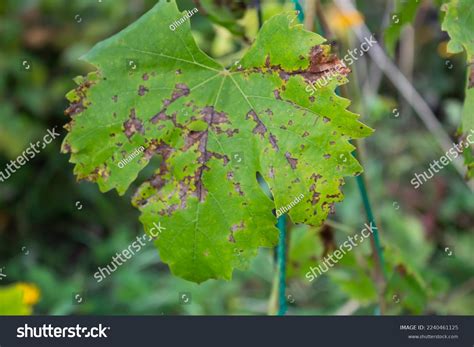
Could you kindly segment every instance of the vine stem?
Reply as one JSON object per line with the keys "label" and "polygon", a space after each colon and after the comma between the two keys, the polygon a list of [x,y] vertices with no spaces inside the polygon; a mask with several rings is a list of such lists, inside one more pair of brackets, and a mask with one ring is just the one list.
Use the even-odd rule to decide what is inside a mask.
{"label": "vine stem", "polygon": [[[367,219],[371,228],[371,243],[372,255],[374,260],[375,268],[374,278],[377,289],[379,305],[378,310],[376,310],[376,314],[384,314],[386,307],[384,298],[384,294],[386,286],[387,277],[385,263],[382,246],[381,246],[379,230],[377,226],[367,190],[367,185],[365,179],[365,172],[356,177],[357,186],[360,193]],[[357,113],[366,114],[365,106],[358,87],[359,87],[357,70],[353,68],[353,72],[350,77],[351,81],[350,86],[352,86],[352,100],[355,100],[354,105]],[[365,168],[364,151],[362,150],[360,142],[356,142],[356,148],[352,154],[361,164]],[[349,48],[349,44],[347,44],[345,48]],[[347,97],[348,92],[344,93]]]}
{"label": "vine stem", "polygon": [[314,22],[316,10],[316,0],[306,0],[305,3],[305,10],[304,25],[305,29],[309,31],[313,31],[314,29]]}
{"label": "vine stem", "polygon": [[[383,314],[385,311],[385,306],[384,295],[386,283],[385,263],[378,230],[372,210],[363,174],[356,177],[357,184],[369,224],[372,228],[371,239],[371,245],[375,268],[375,283],[377,287],[379,306],[375,314]],[[353,88],[353,98],[350,99],[354,101],[355,106],[358,110],[360,114],[363,108],[361,95],[357,88],[358,87]],[[323,12],[320,7],[317,12],[318,20],[322,23],[327,23]],[[359,86],[358,85],[356,69],[354,69],[353,73],[351,77],[352,81],[351,86]],[[347,49],[349,45],[349,36],[344,36],[341,44]],[[363,159],[359,158],[357,153],[361,151],[356,148],[352,154],[363,164]],[[345,88],[338,88],[337,93],[342,92],[341,94],[348,94],[347,89]],[[323,31],[322,35],[329,34],[324,32]]]}
{"label": "vine stem", "polygon": [[298,18],[299,22],[304,22],[304,18],[305,18],[303,9],[298,0],[292,0],[292,2],[294,5],[295,10],[299,11],[298,12]]}
{"label": "vine stem", "polygon": [[[378,288],[379,306],[380,314],[384,314],[385,310],[385,304],[384,295],[387,277],[384,257],[379,233],[372,210],[366,187],[364,176],[363,174],[356,177],[357,183],[362,199],[367,218],[372,231],[371,246],[376,270],[375,277],[376,284]],[[357,155],[357,150],[352,154],[361,162]]]}
{"label": "vine stem", "polygon": [[278,315],[285,315],[287,310],[286,291],[286,263],[287,259],[286,255],[287,251],[286,244],[287,244],[286,240],[287,236],[286,231],[286,215],[284,214],[278,218],[277,226],[279,230],[279,242],[277,250],[278,262],[278,272],[279,276],[278,287]]}

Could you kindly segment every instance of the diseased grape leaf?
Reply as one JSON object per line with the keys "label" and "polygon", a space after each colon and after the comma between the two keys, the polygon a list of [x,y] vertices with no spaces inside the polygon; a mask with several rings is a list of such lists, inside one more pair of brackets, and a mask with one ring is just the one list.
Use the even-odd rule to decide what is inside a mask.
{"label": "diseased grape leaf", "polygon": [[[245,269],[260,247],[272,247],[279,241],[274,210],[292,204],[297,196],[304,195],[288,212],[293,222],[318,226],[324,221],[335,203],[343,199],[341,188],[344,176],[359,174],[363,169],[350,153],[355,149],[348,140],[368,136],[372,130],[358,121],[358,115],[346,110],[349,101],[336,95],[334,89],[347,81],[348,68],[334,70],[327,86],[308,94],[309,82],[319,78],[339,62],[319,35],[306,31],[296,23],[294,13],[283,13],[272,18],[264,24],[256,40],[242,59],[228,71],[198,49],[191,34],[189,20],[172,32],[167,26],[183,16],[173,1],[159,1],[155,7],[126,29],[95,46],[83,59],[96,67],[97,71],[75,80],[80,85],[66,96],[72,102],[66,112],[73,119],[66,127],[69,131],[61,150],[71,153],[71,162],[76,164],[74,171],[78,178],[97,182],[102,191],[115,189],[122,195],[153,156],[159,156],[163,160],[151,178],[140,186],[132,201],[141,212],[140,219],[148,233],[158,222],[164,228],[155,241],[163,261],[169,265],[173,273],[190,281],[201,282],[211,278],[230,279],[234,268]],[[265,179],[274,197],[274,201],[267,197],[257,182],[257,172]],[[141,145],[145,150],[123,165],[123,161]]]}
{"label": "diseased grape leaf", "polygon": [[[446,13],[442,25],[442,30],[447,31],[451,39],[448,44],[448,51],[452,53],[457,53],[466,52],[468,69],[464,105],[462,115],[461,133],[466,137],[470,135],[470,138],[474,138],[474,1],[470,0],[452,0],[448,3],[443,4],[442,9]],[[467,175],[469,179],[474,177],[474,146],[464,151],[464,156],[468,171]]]}

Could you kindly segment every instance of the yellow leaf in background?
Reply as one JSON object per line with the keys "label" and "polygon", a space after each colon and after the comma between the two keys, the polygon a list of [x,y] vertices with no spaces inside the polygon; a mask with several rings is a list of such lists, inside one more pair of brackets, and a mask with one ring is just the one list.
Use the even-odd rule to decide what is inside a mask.
{"label": "yellow leaf in background", "polygon": [[36,285],[29,283],[24,283],[20,282],[5,286],[0,286],[0,316],[5,315],[32,315],[32,306],[38,302],[40,297],[40,290]]}
{"label": "yellow leaf in background", "polygon": [[32,305],[36,304],[39,300],[40,296],[40,292],[38,287],[37,286],[33,284],[20,282],[15,285],[23,291],[23,303],[27,305]]}
{"label": "yellow leaf in background", "polygon": [[329,7],[328,12],[327,18],[328,24],[331,30],[337,33],[344,33],[352,27],[360,25],[364,22],[364,17],[360,12],[356,11],[347,12],[343,12],[338,9],[334,7]]}

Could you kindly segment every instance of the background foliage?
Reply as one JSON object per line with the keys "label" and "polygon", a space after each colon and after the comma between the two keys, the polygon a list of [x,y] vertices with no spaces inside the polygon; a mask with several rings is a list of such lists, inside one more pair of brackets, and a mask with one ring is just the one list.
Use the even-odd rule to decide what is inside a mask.
{"label": "background foliage", "polygon": [[[75,181],[67,156],[59,154],[61,139],[56,140],[0,187],[0,267],[8,277],[0,277],[0,314],[7,314],[6,303],[17,302],[21,313],[34,303],[33,314],[266,314],[275,268],[272,250],[262,249],[247,273],[236,271],[231,282],[211,281],[198,285],[173,277],[151,244],[100,284],[92,276],[99,266],[104,267],[115,253],[125,248],[143,231],[138,222],[138,212],[129,203],[131,196],[120,198],[114,191],[102,195],[94,184]],[[471,192],[451,165],[415,191],[409,182],[415,172],[423,172],[431,161],[443,155],[433,138],[387,79],[381,78],[378,93],[368,93],[363,84],[375,75],[365,56],[352,68],[359,78],[356,84],[366,107],[362,121],[377,130],[365,143],[363,159],[370,194],[378,222],[387,259],[388,287],[384,294],[387,313],[474,314],[474,253],[473,223],[474,200]],[[72,77],[88,73],[92,68],[77,59],[99,41],[122,29],[154,5],[154,1],[101,1],[9,0],[0,3],[0,169],[50,129],[67,121],[62,111],[68,106],[63,94],[73,87]],[[310,265],[317,266],[323,253],[362,229],[365,219],[355,179],[347,179],[344,189],[345,198],[322,230],[309,230],[305,225],[291,226],[290,258],[287,294],[290,314],[372,314],[378,301],[369,244],[361,245],[329,272],[309,285],[304,275]],[[394,59],[425,99],[454,141],[461,118],[466,76],[466,56],[452,55],[446,49],[449,38],[442,28],[439,7],[424,1],[414,17],[413,36],[401,30],[400,43],[394,47]],[[198,14],[191,19],[193,34],[202,49],[225,65],[238,58],[258,30],[256,10],[250,8],[231,32]],[[357,8],[381,43],[383,29],[390,25],[391,1],[359,1]],[[324,4],[330,22],[340,35],[351,36],[348,21],[335,11],[331,0]],[[263,19],[292,7],[291,2],[263,1]],[[183,305],[179,293],[190,293],[192,302]],[[180,8],[194,8],[192,1],[179,1]],[[32,67],[25,71],[24,60]]]}

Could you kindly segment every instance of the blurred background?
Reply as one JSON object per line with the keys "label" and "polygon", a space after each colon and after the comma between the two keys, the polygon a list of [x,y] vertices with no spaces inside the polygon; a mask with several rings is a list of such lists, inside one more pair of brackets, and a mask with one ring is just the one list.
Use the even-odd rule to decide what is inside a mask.
{"label": "blurred background", "polygon": [[[275,269],[274,250],[262,248],[248,272],[235,271],[232,281],[210,281],[197,285],[172,276],[151,243],[102,282],[97,283],[92,275],[144,232],[138,220],[139,213],[129,202],[135,186],[122,198],[114,191],[102,195],[96,184],[76,181],[67,155],[60,154],[60,145],[65,133],[63,125],[67,123],[65,93],[74,88],[73,78],[93,70],[78,59],[95,44],[126,27],[154,5],[156,0],[5,0],[0,2],[0,170],[56,125],[62,134],[7,180],[0,184],[0,314],[145,314],[149,315],[226,314],[266,314],[273,311]],[[361,114],[363,122],[377,131],[359,146],[368,191],[383,244],[387,273],[384,280],[378,280],[368,242],[356,248],[327,273],[311,283],[304,277],[310,266],[318,266],[323,255],[336,249],[349,235],[360,232],[366,220],[355,177],[347,177],[344,189],[345,198],[321,229],[288,223],[289,236],[287,298],[289,315],[373,314],[379,306],[387,314],[474,314],[474,197],[465,180],[451,163],[417,190],[409,183],[415,173],[421,173],[444,153],[438,145],[436,135],[429,131],[396,87],[365,54],[353,65],[350,82],[341,93],[353,100],[350,109]],[[386,54],[414,86],[431,109],[452,141],[457,142],[465,88],[466,64],[464,54],[450,55],[445,48],[450,37],[441,30],[441,1],[420,1],[420,5],[397,20],[399,1],[373,0],[354,3],[359,12],[341,13],[332,1],[317,2],[327,23],[314,19],[314,29],[328,38],[340,55],[347,49],[360,46],[351,29],[363,22],[375,36]],[[201,49],[227,66],[241,57],[258,31],[257,1],[177,1],[181,10],[199,7],[200,12],[191,18],[193,33]],[[263,21],[280,12],[295,9],[295,1],[260,1]]]}

